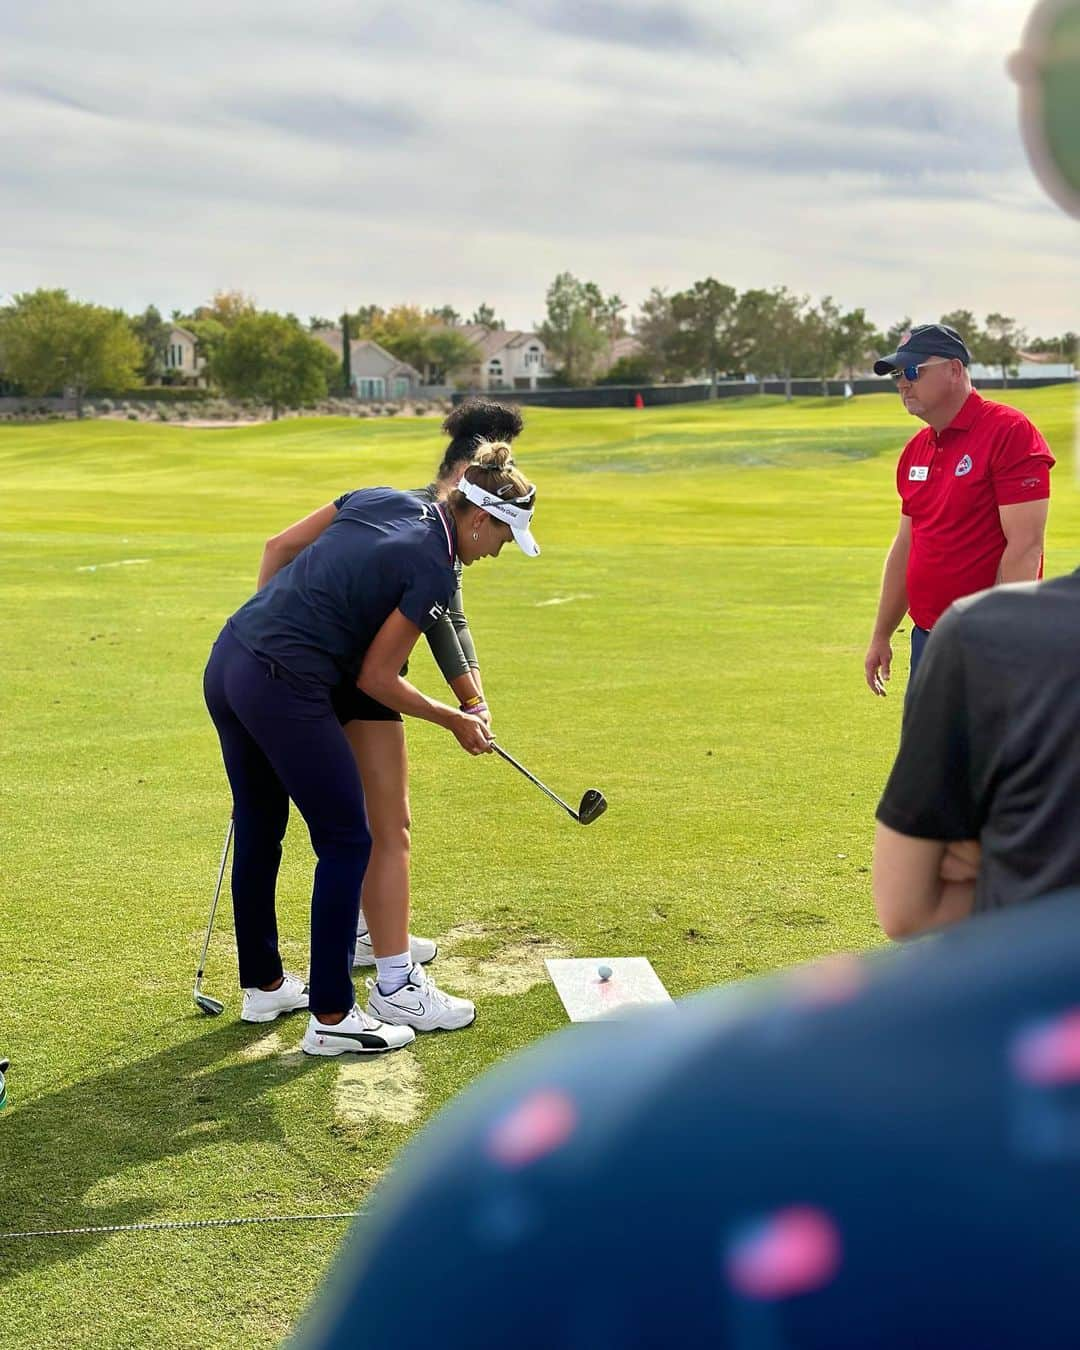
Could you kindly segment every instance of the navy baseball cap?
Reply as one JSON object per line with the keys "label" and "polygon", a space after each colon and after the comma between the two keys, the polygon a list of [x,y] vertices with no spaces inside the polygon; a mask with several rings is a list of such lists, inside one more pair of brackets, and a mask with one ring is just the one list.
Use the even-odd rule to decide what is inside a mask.
{"label": "navy baseball cap", "polygon": [[923,324],[908,330],[903,336],[895,353],[878,359],[874,364],[874,373],[880,376],[889,375],[893,370],[909,365],[917,365],[927,358],[936,356],[959,360],[966,366],[970,365],[971,359],[970,353],[963,339],[955,329],[943,324]]}

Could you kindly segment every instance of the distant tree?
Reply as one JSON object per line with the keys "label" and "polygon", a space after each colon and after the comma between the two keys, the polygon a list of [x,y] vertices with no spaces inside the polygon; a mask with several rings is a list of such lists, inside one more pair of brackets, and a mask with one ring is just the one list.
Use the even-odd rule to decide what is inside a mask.
{"label": "distant tree", "polygon": [[339,325],[332,320],[323,316],[311,315],[308,321],[308,329],[313,332],[331,330],[336,329]]}
{"label": "distant tree", "polygon": [[354,393],[351,360],[351,319],[347,312],[341,317],[342,347],[341,380],[345,397],[352,397]]}
{"label": "distant tree", "polygon": [[591,281],[583,285],[583,294],[587,311],[590,319],[607,337],[610,342],[626,335],[627,327],[622,315],[626,308],[625,302],[616,294],[604,296],[599,287]]}
{"label": "distant tree", "polygon": [[215,292],[209,304],[197,307],[190,317],[197,320],[215,320],[228,329],[242,318],[249,317],[257,313],[257,306],[254,298],[238,290],[220,290]]}
{"label": "distant tree", "polygon": [[673,314],[671,298],[666,295],[662,289],[654,287],[650,291],[634,321],[634,334],[642,346],[642,358],[647,361],[650,376],[677,379],[681,377],[673,362],[674,341],[679,331],[679,325]]}
{"label": "distant tree", "polygon": [[478,351],[463,334],[446,321],[447,306],[440,311],[422,311],[413,305],[397,305],[386,311],[372,305],[353,316],[354,334],[376,342],[392,355],[416,368],[425,384],[452,383],[457,372],[474,363],[478,358]]}
{"label": "distant tree", "polygon": [[905,317],[885,331],[885,351],[890,353],[896,350],[905,334],[912,328],[913,322],[910,317]]}
{"label": "distant tree", "polygon": [[744,353],[746,368],[762,378],[770,373],[784,379],[786,399],[792,399],[792,381],[795,375],[813,368],[815,363],[814,330],[807,317],[807,298],[795,296],[783,286],[770,289],[744,292],[740,298],[736,334]]}
{"label": "distant tree", "polygon": [[984,337],[981,346],[981,359],[988,364],[1000,367],[1003,383],[1007,386],[1010,370],[1015,370],[1026,337],[1013,318],[995,312],[986,316]]}
{"label": "distant tree", "polygon": [[974,315],[970,310],[958,309],[942,315],[940,322],[958,332],[975,359],[982,360],[986,337]]}
{"label": "distant tree", "polygon": [[196,356],[206,362],[208,367],[212,367],[214,359],[224,340],[228,330],[218,319],[210,318],[202,319],[194,318],[184,321],[183,326],[196,338]]}
{"label": "distant tree", "polygon": [[1080,345],[1080,335],[1068,330],[1060,336],[1047,338],[1035,337],[1028,340],[1026,350],[1033,353],[1055,356],[1058,361],[1075,363],[1078,357],[1078,345]]}
{"label": "distant tree", "polygon": [[884,348],[883,338],[874,325],[867,317],[863,308],[856,308],[841,316],[836,352],[837,362],[851,380],[870,365],[873,357]]}
{"label": "distant tree", "polygon": [[557,276],[547,291],[547,317],[537,330],[540,336],[559,364],[567,382],[573,385],[585,385],[592,379],[597,358],[608,347],[608,335],[604,326],[604,300],[593,283],[583,283],[567,271]]}
{"label": "distant tree", "polygon": [[670,308],[673,330],[668,336],[666,346],[668,364],[682,377],[704,373],[709,376],[715,398],[720,374],[730,372],[737,363],[738,350],[736,332],[738,293],[733,287],[709,277],[670,297]]}
{"label": "distant tree", "polygon": [[357,336],[374,341],[399,359],[420,369],[424,361],[427,336],[431,325],[417,306],[397,305],[386,311],[371,306],[366,313],[370,315],[366,322],[361,322],[361,315],[357,315],[358,325],[355,331]]}
{"label": "distant tree", "polygon": [[461,318],[460,314],[450,305],[444,305],[439,307],[425,310],[425,318],[449,326],[459,325]]}
{"label": "distant tree", "polygon": [[445,327],[436,327],[428,330],[421,367],[425,384],[453,384],[460,373],[475,364],[480,358],[480,350],[461,333]]}
{"label": "distant tree", "polygon": [[650,359],[643,352],[621,357],[596,383],[603,385],[646,385],[652,383],[653,375]]}
{"label": "distant tree", "polygon": [[495,330],[505,330],[505,322],[496,317],[494,309],[484,301],[474,311],[469,320],[469,324],[482,326]]}
{"label": "distant tree", "polygon": [[278,419],[281,410],[313,402],[326,396],[329,382],[337,375],[338,363],[333,352],[322,342],[314,338],[296,321],[270,312],[241,316],[228,331],[214,356],[211,368],[213,378],[229,396],[257,399],[271,406],[273,419]]}
{"label": "distant tree", "polygon": [[372,331],[385,316],[386,311],[378,305],[364,305],[350,312],[350,324],[354,339],[359,338],[372,339]]}
{"label": "distant tree", "polygon": [[8,378],[34,397],[73,390],[80,418],[87,392],[106,393],[119,392],[138,383],[145,355],[143,345],[133,332],[128,318],[121,312],[72,300],[65,290],[41,290],[16,295],[0,312],[0,362]]}
{"label": "distant tree", "polygon": [[173,325],[165,321],[155,306],[149,305],[143,313],[130,320],[132,331],[143,346],[144,356],[141,367],[143,383],[152,384],[159,383],[164,377],[170,330]]}
{"label": "distant tree", "polygon": [[828,395],[828,381],[835,373],[839,364],[843,332],[843,314],[832,296],[824,296],[817,306],[807,309],[804,319],[806,330],[807,347],[814,366],[814,374],[820,377],[823,397]]}

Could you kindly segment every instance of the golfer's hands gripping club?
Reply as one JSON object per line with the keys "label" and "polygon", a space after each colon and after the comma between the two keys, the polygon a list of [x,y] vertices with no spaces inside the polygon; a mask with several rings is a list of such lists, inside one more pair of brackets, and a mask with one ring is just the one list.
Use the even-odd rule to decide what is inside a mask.
{"label": "golfer's hands gripping club", "polygon": [[866,682],[872,693],[881,697],[886,697],[885,682],[890,679],[892,654],[892,647],[888,638],[875,636],[872,640],[866,655],[864,665]]}
{"label": "golfer's hands gripping club", "polygon": [[450,728],[461,746],[470,754],[477,755],[491,752],[493,738],[489,727],[482,718],[458,711],[450,723]]}

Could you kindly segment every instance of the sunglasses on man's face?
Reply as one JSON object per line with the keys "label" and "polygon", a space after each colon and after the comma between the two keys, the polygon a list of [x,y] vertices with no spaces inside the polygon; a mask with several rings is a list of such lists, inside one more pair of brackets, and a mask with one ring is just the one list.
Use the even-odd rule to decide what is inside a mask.
{"label": "sunglasses on man's face", "polygon": [[918,380],[922,370],[930,367],[949,364],[948,360],[934,360],[893,369],[890,373],[890,377],[895,384],[902,377],[909,382],[914,382]]}

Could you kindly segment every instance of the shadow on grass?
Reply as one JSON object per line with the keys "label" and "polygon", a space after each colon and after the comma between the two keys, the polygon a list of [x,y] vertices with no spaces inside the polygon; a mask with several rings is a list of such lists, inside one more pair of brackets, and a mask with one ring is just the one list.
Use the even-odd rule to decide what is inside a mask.
{"label": "shadow on grass", "polygon": [[[121,1173],[215,1145],[273,1141],[282,1135],[269,1094],[283,1083],[317,1067],[319,1062],[301,1055],[222,1064],[267,1030],[232,1021],[212,1026],[186,1043],[168,1046],[152,1057],[118,1066],[26,1104],[12,1103],[0,1117],[0,1232],[104,1226],[187,1218],[235,1217],[235,1208],[221,1215],[162,1213],[162,1199],[152,1194],[94,1201],[83,1198],[98,1185]],[[105,1233],[51,1238],[15,1239],[0,1242],[0,1276],[8,1277],[56,1262],[72,1259],[103,1240]]]}

